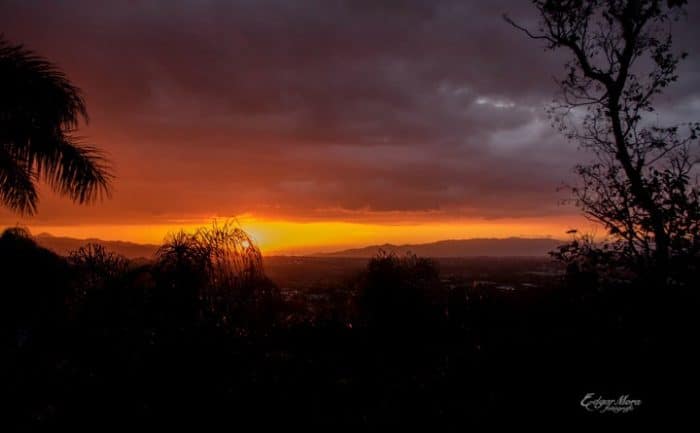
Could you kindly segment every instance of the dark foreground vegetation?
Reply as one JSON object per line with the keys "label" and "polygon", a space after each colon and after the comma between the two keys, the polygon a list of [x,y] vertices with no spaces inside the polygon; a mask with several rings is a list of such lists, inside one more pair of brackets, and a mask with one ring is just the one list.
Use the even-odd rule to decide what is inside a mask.
{"label": "dark foreground vegetation", "polygon": [[[698,258],[700,254],[700,187],[697,174],[699,123],[665,124],[658,121],[654,99],[678,79],[677,66],[687,54],[673,50],[672,24],[685,17],[688,0],[532,0],[540,24],[529,27],[505,16],[507,22],[548,49],[568,53],[559,99],[548,110],[555,126],[594,158],[575,166],[579,181],[569,189],[584,215],[604,228],[610,240],[600,244],[587,237],[576,237],[553,254],[566,271],[561,275],[536,270],[512,279],[513,262],[489,271],[486,279],[466,268],[446,275],[434,260],[379,254],[353,275],[316,282],[311,291],[280,285],[266,275],[261,254],[244,232],[230,224],[171,236],[149,263],[131,262],[96,245],[87,245],[64,258],[38,246],[25,230],[9,229],[0,236],[0,369],[4,402],[0,430],[131,430],[171,428],[253,430],[249,426],[331,424],[378,426],[389,424],[462,426],[473,422],[565,417],[570,420],[681,419],[697,412]],[[90,203],[110,194],[113,176],[108,162],[99,150],[76,139],[76,128],[88,115],[82,94],[53,63],[0,37],[0,204],[22,214],[37,212],[39,181],[77,203]],[[582,404],[596,397],[605,400],[629,399],[636,402],[630,413],[604,413],[605,406]],[[304,281],[314,271],[286,269]]]}
{"label": "dark foreground vegetation", "polygon": [[[317,295],[325,301],[312,306],[314,296],[288,296],[264,274],[260,254],[242,230],[223,224],[193,235],[179,234],[169,238],[152,263],[136,264],[90,244],[65,259],[37,246],[28,233],[20,229],[7,229],[0,238],[0,273],[2,277],[2,380],[8,416],[2,422],[21,430],[69,428],[96,430],[194,426],[201,431],[218,425],[230,429],[247,425],[304,425],[324,423],[373,426],[420,423],[457,426],[485,420],[562,417],[609,421],[652,418],[660,415],[689,416],[695,409],[697,291],[681,285],[661,293],[636,281],[603,281],[598,270],[581,266],[565,275],[535,273],[538,283],[513,287],[456,274],[444,277],[435,261],[414,257],[376,256],[356,275],[338,280],[337,286]],[[579,403],[588,392],[614,399],[624,394],[643,403],[627,414],[603,414],[586,411]]]}

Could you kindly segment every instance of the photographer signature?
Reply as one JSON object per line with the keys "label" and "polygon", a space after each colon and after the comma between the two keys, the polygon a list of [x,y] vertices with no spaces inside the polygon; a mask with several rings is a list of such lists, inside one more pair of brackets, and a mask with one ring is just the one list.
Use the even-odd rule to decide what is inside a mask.
{"label": "photographer signature", "polygon": [[630,399],[628,394],[620,396],[616,399],[607,399],[594,393],[587,393],[580,402],[581,406],[590,412],[607,413],[627,413],[632,411],[637,407],[641,405],[642,401],[638,399]]}

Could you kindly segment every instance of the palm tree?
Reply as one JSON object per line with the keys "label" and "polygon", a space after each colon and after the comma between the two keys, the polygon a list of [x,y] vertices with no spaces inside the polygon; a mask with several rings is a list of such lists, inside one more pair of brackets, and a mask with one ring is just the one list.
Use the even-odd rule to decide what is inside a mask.
{"label": "palm tree", "polygon": [[34,214],[37,208],[38,198],[36,183],[41,180],[45,182],[55,191],[81,204],[91,202],[110,194],[112,176],[108,162],[100,151],[94,147],[82,143],[73,135],[81,118],[88,121],[85,101],[80,90],[52,63],[20,45],[10,44],[0,33],[0,202],[11,209],[22,214]]}

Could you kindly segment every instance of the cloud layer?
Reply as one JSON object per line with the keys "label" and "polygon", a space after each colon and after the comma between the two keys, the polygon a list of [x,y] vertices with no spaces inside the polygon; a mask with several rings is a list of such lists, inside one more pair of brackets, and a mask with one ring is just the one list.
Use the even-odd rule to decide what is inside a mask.
{"label": "cloud layer", "polygon": [[[301,219],[324,219],[431,218],[555,216],[572,210],[558,206],[556,187],[569,178],[572,165],[583,156],[551,129],[543,110],[556,91],[552,77],[561,72],[562,57],[549,53],[508,26],[500,17],[505,12],[525,23],[534,21],[528,2],[433,0],[341,0],[139,1],[99,3],[88,1],[16,1],[0,2],[0,27],[9,39],[22,43],[57,62],[86,93],[92,123],[82,132],[112,155],[119,176],[114,199],[97,207],[76,208],[48,193],[43,195],[38,221],[134,222],[245,213]],[[691,56],[681,69],[681,80],[660,102],[672,118],[700,117],[700,71],[699,29],[686,23],[678,24],[677,44]],[[3,211],[0,221],[10,222],[14,217]]]}

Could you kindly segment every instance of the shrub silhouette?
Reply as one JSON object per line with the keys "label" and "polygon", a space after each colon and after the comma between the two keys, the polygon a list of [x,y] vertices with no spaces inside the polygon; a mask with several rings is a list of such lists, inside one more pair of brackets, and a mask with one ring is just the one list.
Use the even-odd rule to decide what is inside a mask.
{"label": "shrub silhouette", "polygon": [[168,304],[166,310],[176,315],[172,319],[190,320],[195,318],[198,310],[199,294],[205,292],[207,281],[207,265],[208,257],[207,252],[197,240],[196,236],[181,231],[168,236],[156,253],[157,262],[155,272],[158,290],[156,294],[158,304]]}
{"label": "shrub silhouette", "polygon": [[102,245],[89,243],[69,253],[68,261],[71,266],[73,293],[73,302],[76,312],[82,321],[82,326],[87,329],[102,329],[117,336],[126,329],[137,329],[144,326],[144,311],[147,294],[142,288],[134,284],[133,266],[127,258],[118,254],[106,250]]}
{"label": "shrub silhouette", "polygon": [[211,226],[199,229],[195,235],[195,239],[207,258],[206,262],[208,273],[208,288],[213,294],[228,296],[234,295],[245,298],[251,295],[249,291],[253,289],[254,283],[259,282],[264,276],[262,261],[262,254],[248,234],[231,221],[220,225],[215,222]]}
{"label": "shrub silhouette", "polygon": [[395,254],[381,251],[369,261],[362,284],[359,302],[361,313],[368,327],[374,331],[396,333],[403,332],[414,333],[424,328],[438,317],[434,302],[438,297],[441,288],[437,266],[433,260],[410,254],[400,258]]}
{"label": "shrub silhouette", "polygon": [[37,245],[32,238],[28,230],[21,228],[8,228],[0,235],[0,274],[2,278],[2,290],[3,300],[0,309],[2,329],[8,333],[7,337],[19,346],[29,343],[45,331],[50,334],[65,317],[66,300],[70,291],[68,283],[68,265],[64,259],[52,252]]}
{"label": "shrub silhouette", "polygon": [[107,251],[101,244],[89,243],[70,252],[68,260],[77,272],[79,278],[78,285],[82,290],[99,289],[103,289],[108,286],[113,286],[123,284],[123,281],[129,268],[129,262],[126,257]]}
{"label": "shrub silhouette", "polygon": [[214,316],[224,323],[243,320],[262,320],[264,312],[270,312],[270,307],[278,297],[277,288],[264,274],[262,255],[252,238],[234,222],[228,221],[222,224],[215,222],[209,227],[204,227],[191,234],[182,231],[168,236],[163,244],[156,253],[158,281],[165,290],[174,291],[166,295],[184,307],[198,304],[202,314]]}

